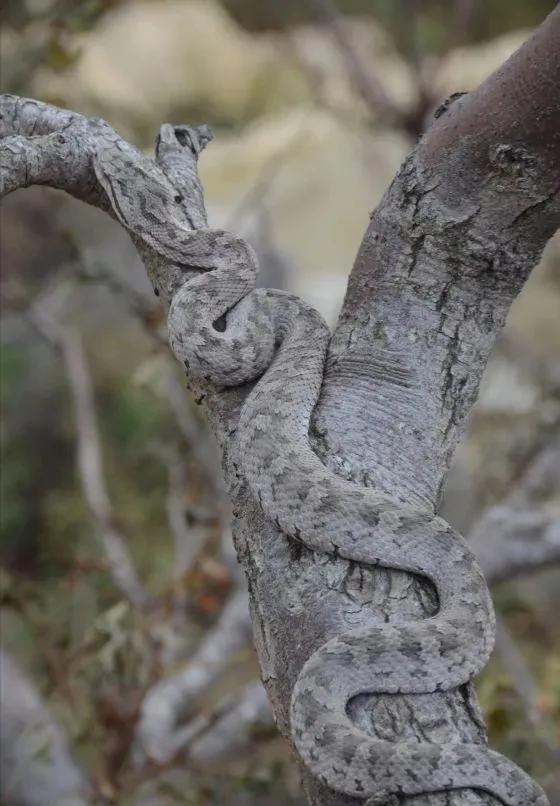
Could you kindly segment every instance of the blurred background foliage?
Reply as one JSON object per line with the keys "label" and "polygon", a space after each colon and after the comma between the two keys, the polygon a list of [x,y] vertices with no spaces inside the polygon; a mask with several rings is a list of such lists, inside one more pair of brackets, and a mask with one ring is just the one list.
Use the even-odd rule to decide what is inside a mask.
{"label": "blurred background foliage", "polygon": [[[2,211],[1,502],[3,644],[33,681],[68,736],[72,752],[89,774],[96,803],[301,804],[295,765],[269,725],[253,728],[244,747],[213,763],[195,764],[183,753],[176,764],[138,766],[133,760],[134,732],[142,699],[151,686],[187,664],[240,582],[222,544],[227,513],[208,429],[197,407],[181,396],[182,376],[165,351],[163,318],[127,236],[110,220],[51,191],[35,188],[7,199]],[[554,5],[546,0],[398,0],[299,1],[214,0],[8,0],[2,4],[2,91],[31,95],[106,118],[140,146],[149,148],[162,121],[210,122],[217,136],[200,161],[210,221],[248,236],[261,256],[265,284],[286,287],[306,297],[334,324],[350,266],[370,214],[398,166],[436,108],[452,92],[470,90],[506,58]],[[560,246],[554,242],[515,306],[488,370],[466,442],[458,454],[444,498],[445,515],[467,533],[481,509],[502,499],[533,456],[557,434],[560,417]],[[559,570],[552,569],[495,587],[497,608],[536,688],[537,713],[530,712],[500,652],[478,683],[492,742],[558,793],[558,735],[560,728]],[[115,520],[151,604],[144,610],[132,607],[114,581],[76,467],[76,414],[61,353],[37,328],[33,311],[46,308],[57,322],[80,331],[92,380],[105,480]],[[207,715],[225,692],[238,696],[258,672],[251,649],[234,655],[218,681],[188,711]],[[178,568],[177,525],[170,516],[172,496],[178,497],[184,539],[197,541],[189,566]]]}

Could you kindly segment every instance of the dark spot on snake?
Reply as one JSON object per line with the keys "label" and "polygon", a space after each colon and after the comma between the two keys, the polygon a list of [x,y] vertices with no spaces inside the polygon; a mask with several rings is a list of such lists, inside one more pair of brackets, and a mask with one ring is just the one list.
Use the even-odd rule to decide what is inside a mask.
{"label": "dark spot on snake", "polygon": [[226,316],[227,315],[223,314],[213,322],[213,327],[216,331],[221,333],[225,332],[226,328]]}
{"label": "dark spot on snake", "polygon": [[184,360],[183,363],[186,369],[188,370],[190,369],[190,365],[188,361],[189,360]]}
{"label": "dark spot on snake", "polygon": [[154,293],[156,297],[159,297],[160,293],[158,289],[156,288],[154,288]]}
{"label": "dark spot on snake", "polygon": [[178,127],[174,129],[175,136],[180,145],[184,147],[190,145],[190,139],[186,131]]}

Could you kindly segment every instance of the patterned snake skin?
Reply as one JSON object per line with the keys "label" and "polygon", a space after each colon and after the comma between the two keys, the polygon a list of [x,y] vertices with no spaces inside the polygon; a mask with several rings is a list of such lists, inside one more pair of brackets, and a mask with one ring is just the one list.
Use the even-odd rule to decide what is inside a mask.
{"label": "patterned snake skin", "polygon": [[437,591],[440,606],[437,615],[418,622],[377,624],[349,631],[325,643],[308,659],[297,679],[292,698],[291,723],[295,748],[310,771],[335,791],[363,799],[368,806],[381,806],[393,797],[471,788],[491,794],[505,806],[549,806],[540,787],[510,761],[481,744],[412,742],[390,743],[369,736],[354,725],[346,711],[349,700],[360,693],[417,694],[449,690],[466,683],[485,666],[493,645],[494,617],[487,585],[466,542],[441,518],[406,506],[373,490],[350,483],[327,470],[309,445],[309,427],[322,382],[329,330],[318,313],[299,299],[279,291],[255,289],[257,258],[245,241],[226,232],[204,228],[186,229],[184,215],[178,215],[176,191],[166,175],[150,162],[148,168],[134,167],[140,181],[132,182],[130,158],[109,147],[97,153],[94,167],[119,219],[133,233],[140,236],[167,261],[188,271],[188,278],[172,297],[168,318],[169,336],[173,351],[192,377],[206,379],[222,388],[257,380],[243,407],[236,434],[237,461],[253,493],[268,517],[284,532],[311,549],[361,563],[404,570],[430,579]]}

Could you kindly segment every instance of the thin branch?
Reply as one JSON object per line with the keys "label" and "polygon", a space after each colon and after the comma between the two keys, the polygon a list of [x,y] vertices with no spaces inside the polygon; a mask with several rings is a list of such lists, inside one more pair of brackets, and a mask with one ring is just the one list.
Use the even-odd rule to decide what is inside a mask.
{"label": "thin branch", "polygon": [[539,706],[539,692],[538,687],[515,640],[503,618],[497,615],[496,649],[504,668],[510,678],[522,704],[526,717],[535,730],[542,734],[542,717]]}
{"label": "thin branch", "polygon": [[374,73],[366,70],[348,38],[344,24],[332,0],[310,0],[319,17],[324,23],[336,46],[344,62],[351,84],[357,91],[375,117],[380,116],[388,123],[402,123],[403,114],[390,99],[383,85]]}
{"label": "thin branch", "polygon": [[560,500],[548,506],[536,506],[534,500],[551,493],[560,494],[560,441],[540,452],[506,499],[499,504],[486,510],[479,519],[471,531],[471,544],[489,581],[495,582],[531,572],[552,564],[560,564]]}
{"label": "thin branch", "polygon": [[260,744],[259,729],[265,729],[273,734],[274,722],[272,712],[265,689],[259,680],[247,685],[238,696],[234,705],[227,711],[195,741],[191,741],[187,747],[189,758],[196,762],[203,763],[216,762],[246,750],[253,744]]}
{"label": "thin branch", "polygon": [[191,725],[192,719],[182,725],[180,723],[199,698],[228,666],[234,653],[247,649],[250,643],[251,627],[248,617],[248,594],[242,587],[233,594],[214,628],[207,633],[202,644],[182,671],[158,682],[148,693],[142,705],[137,731],[137,745],[148,757],[161,763],[171,759],[191,737]]}
{"label": "thin branch", "polygon": [[98,429],[91,376],[81,337],[77,331],[56,322],[39,311],[41,306],[36,303],[27,317],[44,337],[60,351],[74,406],[78,470],[83,494],[95,526],[97,535],[107,560],[109,570],[117,586],[136,607],[143,608],[148,604],[149,598],[139,580],[127,548],[125,538],[117,527],[105,483],[100,440]]}

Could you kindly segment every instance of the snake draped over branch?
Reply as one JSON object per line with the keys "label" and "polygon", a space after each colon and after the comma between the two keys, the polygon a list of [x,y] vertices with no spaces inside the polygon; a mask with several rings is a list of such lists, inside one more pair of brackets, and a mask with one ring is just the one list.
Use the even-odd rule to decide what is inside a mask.
{"label": "snake draped over branch", "polygon": [[[173,294],[167,316],[171,347],[190,375],[224,388],[256,381],[244,403],[235,436],[236,463],[263,511],[283,532],[315,552],[328,553],[363,564],[397,569],[427,578],[436,588],[439,606],[436,615],[415,622],[377,624],[350,630],[324,643],[304,664],[292,692],[291,728],[294,747],[308,769],[335,792],[363,799],[368,806],[380,806],[392,798],[472,788],[492,795],[505,806],[549,806],[543,790],[509,759],[477,743],[384,742],[355,727],[347,712],[347,703],[358,694],[422,694],[447,691],[465,684],[486,665],[494,641],[494,614],[487,585],[467,542],[442,519],[429,511],[415,510],[379,492],[345,480],[326,468],[312,449],[309,437],[310,421],[320,393],[330,332],[320,315],[301,299],[282,291],[254,288],[258,269],[255,255],[244,239],[186,218],[178,203],[182,200],[165,172],[152,161],[118,151],[112,143],[99,148],[94,158],[95,172],[123,226],[147,242],[166,262],[185,271],[187,278]],[[159,157],[178,132],[196,154],[205,145],[200,128],[162,126],[158,143]]]}

